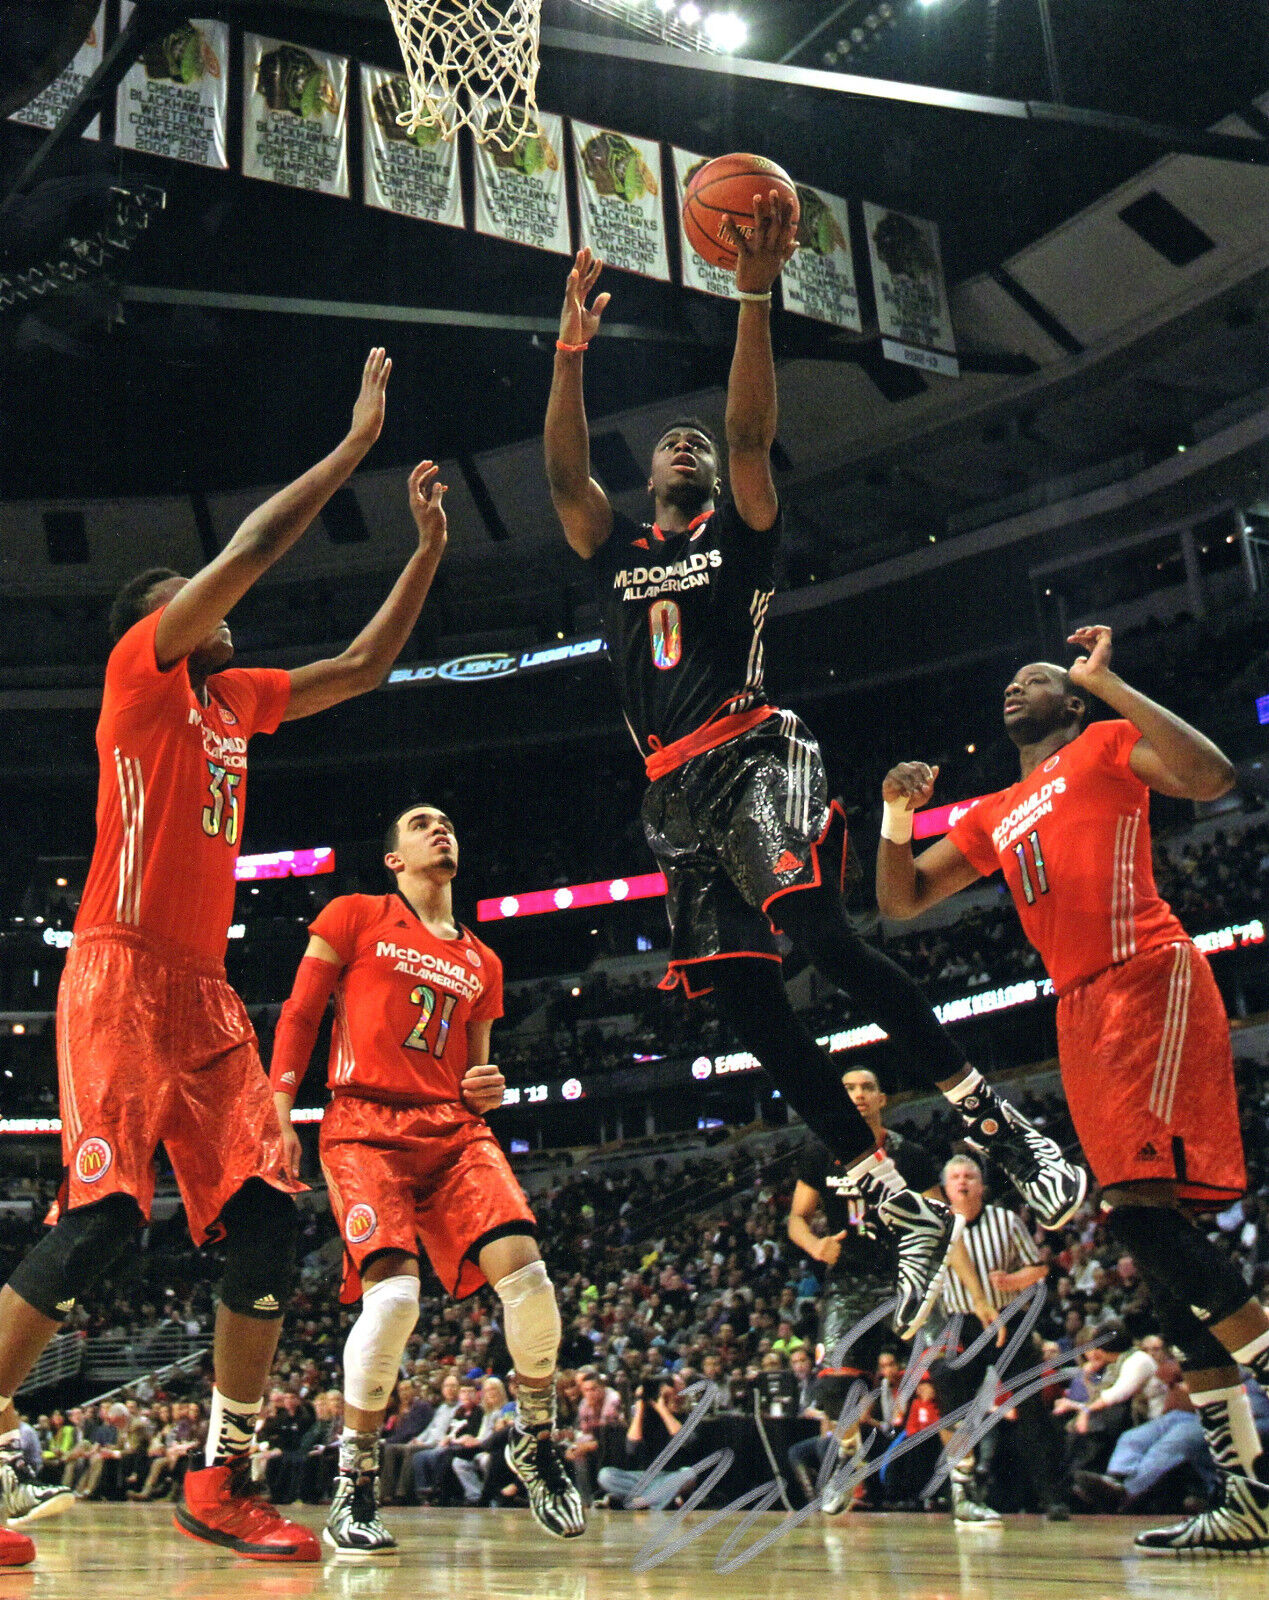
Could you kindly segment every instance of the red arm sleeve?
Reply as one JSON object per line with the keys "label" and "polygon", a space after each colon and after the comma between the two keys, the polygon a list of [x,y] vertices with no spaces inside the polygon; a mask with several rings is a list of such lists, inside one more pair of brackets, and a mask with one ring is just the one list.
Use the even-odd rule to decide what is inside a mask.
{"label": "red arm sleeve", "polygon": [[307,1071],[320,1024],[328,1001],[335,988],[341,969],[331,962],[306,956],[301,961],[290,997],[284,1003],[275,1034],[270,1071],[270,1087],[275,1092],[286,1092],[294,1097]]}

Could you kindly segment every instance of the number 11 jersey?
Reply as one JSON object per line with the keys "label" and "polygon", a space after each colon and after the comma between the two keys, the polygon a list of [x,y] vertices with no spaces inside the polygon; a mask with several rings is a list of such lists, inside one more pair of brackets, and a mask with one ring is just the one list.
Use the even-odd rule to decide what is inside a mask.
{"label": "number 11 jersey", "polygon": [[352,895],[334,898],[311,923],[309,931],[331,946],[343,965],[337,986],[328,1073],[330,1091],[400,1104],[461,1105],[460,1086],[470,1064],[469,1025],[503,1015],[503,973],[499,956],[463,927],[457,939],[444,940],[431,933],[405,898],[396,892],[380,896]]}
{"label": "number 11 jersey", "polygon": [[1001,868],[1028,938],[1039,953],[1059,996],[1143,952],[1189,940],[1181,924],[1157,891],[1152,869],[1148,787],[1133,772],[1128,761],[1141,733],[1127,720],[1096,721],[1017,784],[981,799],[950,829],[949,838],[984,877]]}
{"label": "number 11 jersey", "polygon": [[781,522],[762,533],[747,526],[730,500],[694,519],[686,530],[674,534],[614,512],[611,533],[588,564],[601,612],[603,631],[628,726],[643,757],[675,742],[718,717],[766,706],[762,630],[774,586],[774,564]]}

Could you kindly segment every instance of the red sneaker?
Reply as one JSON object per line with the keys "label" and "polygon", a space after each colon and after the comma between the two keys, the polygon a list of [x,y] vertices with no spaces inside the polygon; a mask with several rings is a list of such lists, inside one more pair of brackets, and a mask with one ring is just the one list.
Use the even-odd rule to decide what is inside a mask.
{"label": "red sneaker", "polygon": [[36,1550],[33,1541],[26,1535],[5,1527],[0,1527],[0,1566],[26,1566],[35,1560]]}
{"label": "red sneaker", "polygon": [[251,1559],[284,1562],[320,1562],[321,1546],[310,1529],[284,1518],[251,1480],[249,1459],[241,1456],[226,1464],[186,1472],[183,1494],[174,1514],[175,1525],[189,1536],[228,1548]]}

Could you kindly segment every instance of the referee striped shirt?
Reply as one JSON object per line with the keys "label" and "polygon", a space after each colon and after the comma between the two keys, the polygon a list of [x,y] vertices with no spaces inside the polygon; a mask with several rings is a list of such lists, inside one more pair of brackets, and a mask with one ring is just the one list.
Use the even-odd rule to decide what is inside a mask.
{"label": "referee striped shirt", "polygon": [[[1012,1272],[1021,1267],[1036,1264],[1040,1259],[1037,1248],[1022,1221],[1015,1213],[994,1205],[985,1205],[977,1218],[966,1225],[962,1239],[989,1303],[996,1312],[1016,1298],[1020,1291],[1001,1291],[992,1286],[989,1274],[994,1271]],[[973,1314],[976,1308],[969,1291],[952,1270],[948,1275],[941,1297],[944,1312]]]}

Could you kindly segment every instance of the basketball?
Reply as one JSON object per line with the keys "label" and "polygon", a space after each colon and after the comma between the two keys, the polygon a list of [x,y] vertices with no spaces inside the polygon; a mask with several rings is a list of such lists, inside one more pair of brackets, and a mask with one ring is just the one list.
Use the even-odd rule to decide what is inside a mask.
{"label": "basketball", "polygon": [[794,222],[799,218],[799,203],[794,183],[782,168],[765,157],[737,152],[708,161],[691,175],[686,189],[682,217],[685,237],[693,249],[707,262],[730,271],[736,266],[737,255],[723,228],[728,215],[745,234],[754,226],[754,196],[767,193],[773,188],[780,190],[792,204]]}

